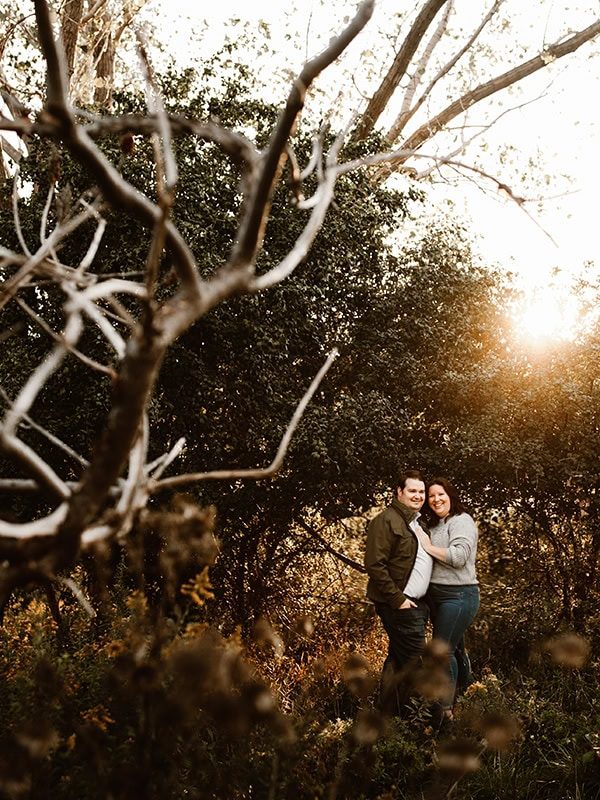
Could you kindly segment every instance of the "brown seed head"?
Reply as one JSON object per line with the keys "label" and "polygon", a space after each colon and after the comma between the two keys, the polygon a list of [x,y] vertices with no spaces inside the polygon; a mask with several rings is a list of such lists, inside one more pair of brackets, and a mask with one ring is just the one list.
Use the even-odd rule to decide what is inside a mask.
{"label": "brown seed head", "polygon": [[574,633],[566,633],[546,641],[544,649],[548,652],[555,663],[573,669],[581,669],[586,663],[590,653],[590,644],[586,639]]}
{"label": "brown seed head", "polygon": [[474,726],[482,735],[485,739],[489,749],[499,751],[506,751],[519,736],[521,732],[521,726],[519,721],[514,715],[497,712],[490,712],[483,715],[476,721]]}

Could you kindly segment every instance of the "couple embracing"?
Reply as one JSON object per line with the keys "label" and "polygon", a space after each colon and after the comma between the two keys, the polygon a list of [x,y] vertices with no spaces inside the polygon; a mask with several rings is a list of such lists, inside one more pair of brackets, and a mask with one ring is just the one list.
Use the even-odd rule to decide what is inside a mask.
{"label": "couple embracing", "polygon": [[[465,689],[471,679],[469,659],[464,646],[464,633],[478,612],[480,595],[475,569],[478,534],[475,522],[465,510],[454,487],[444,478],[435,478],[426,486],[420,471],[412,470],[400,475],[391,505],[373,519],[368,526],[365,562],[368,575],[367,595],[373,602],[389,639],[388,653],[384,666],[382,685],[382,706],[388,710],[399,701],[398,686],[409,686],[411,673],[418,664],[424,649],[426,624],[431,614],[434,639],[447,645],[449,660],[448,667],[450,687],[434,712],[439,721],[451,717],[456,692]],[[421,511],[427,499],[425,516],[430,526],[422,524]]]}

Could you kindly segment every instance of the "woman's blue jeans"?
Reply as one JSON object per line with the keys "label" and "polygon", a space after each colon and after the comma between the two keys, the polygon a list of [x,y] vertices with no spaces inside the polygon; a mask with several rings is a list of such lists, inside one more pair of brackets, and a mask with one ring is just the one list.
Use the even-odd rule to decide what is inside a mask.
{"label": "woman's blue jeans", "polygon": [[[469,670],[468,657],[464,649],[463,635],[475,617],[480,605],[480,593],[478,585],[460,585],[456,586],[430,583],[427,596],[430,605],[433,625],[433,638],[444,641],[448,645],[449,655],[449,665],[451,685],[451,693],[444,705],[448,707],[452,706],[458,679],[463,683],[469,680],[463,673]],[[457,659],[461,659],[460,665]]]}

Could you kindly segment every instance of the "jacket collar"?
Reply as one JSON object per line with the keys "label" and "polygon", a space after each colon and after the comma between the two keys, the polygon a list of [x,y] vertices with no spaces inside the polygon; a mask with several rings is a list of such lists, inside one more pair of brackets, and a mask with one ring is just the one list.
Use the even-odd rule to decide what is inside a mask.
{"label": "jacket collar", "polygon": [[391,506],[403,517],[407,524],[409,524],[415,519],[416,519],[419,513],[409,508],[398,500],[397,498],[393,498],[392,501]]}

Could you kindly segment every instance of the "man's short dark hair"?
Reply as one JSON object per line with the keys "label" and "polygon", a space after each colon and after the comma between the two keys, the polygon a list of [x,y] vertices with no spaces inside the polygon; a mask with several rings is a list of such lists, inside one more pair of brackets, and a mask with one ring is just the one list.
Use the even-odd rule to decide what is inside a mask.
{"label": "man's short dark hair", "polygon": [[406,470],[398,475],[396,484],[396,488],[403,490],[406,486],[406,481],[409,479],[419,480],[425,482],[421,472],[418,470]]}

